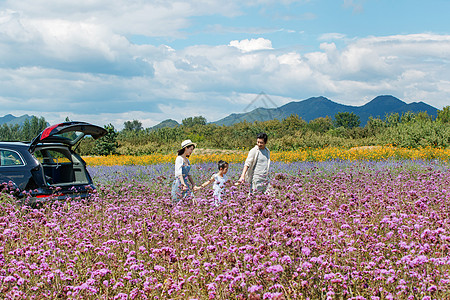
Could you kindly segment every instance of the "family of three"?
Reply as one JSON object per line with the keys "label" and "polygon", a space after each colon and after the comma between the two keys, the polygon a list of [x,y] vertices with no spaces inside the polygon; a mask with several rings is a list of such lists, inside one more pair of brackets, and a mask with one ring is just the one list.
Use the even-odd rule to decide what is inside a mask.
{"label": "family of three", "polygon": [[[199,186],[195,185],[192,175],[189,174],[191,167],[189,158],[197,145],[190,140],[186,140],[181,143],[181,148],[175,161],[175,179],[172,185],[172,198],[174,202],[178,202],[184,198],[193,197],[193,192],[205,187],[213,182],[214,198],[214,204],[218,205],[222,202],[225,195],[225,184],[227,180],[228,163],[222,160],[218,161],[218,172],[212,175],[210,179]],[[268,137],[266,133],[259,133],[256,139],[256,146],[250,150],[244,165],[241,175],[236,185],[246,182],[250,183],[250,189],[251,193],[258,192],[262,193],[266,192],[269,182],[270,152],[266,146]]]}

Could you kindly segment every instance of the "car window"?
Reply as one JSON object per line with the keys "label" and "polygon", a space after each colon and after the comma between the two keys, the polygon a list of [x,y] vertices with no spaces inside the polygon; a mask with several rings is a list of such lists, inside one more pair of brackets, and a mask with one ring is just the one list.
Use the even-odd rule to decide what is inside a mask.
{"label": "car window", "polygon": [[9,150],[1,149],[0,150],[0,166],[17,166],[24,165],[24,163],[21,157],[17,152]]}
{"label": "car window", "polygon": [[70,152],[58,149],[41,149],[37,151],[35,151],[34,155],[38,160],[41,164],[52,164],[67,163],[71,163]]}
{"label": "car window", "polygon": [[57,137],[65,139],[72,141],[76,140],[77,139],[82,135],[84,135],[84,133],[83,132],[75,131],[69,131],[71,132],[67,132],[59,134],[54,134],[53,137]]}

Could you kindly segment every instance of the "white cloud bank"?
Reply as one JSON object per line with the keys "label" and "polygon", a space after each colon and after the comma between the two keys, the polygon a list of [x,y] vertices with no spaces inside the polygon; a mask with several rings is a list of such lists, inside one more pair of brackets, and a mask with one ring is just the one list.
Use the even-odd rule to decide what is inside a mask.
{"label": "white cloud bank", "polygon": [[249,40],[247,39],[239,41],[238,40],[234,40],[229,43],[229,46],[235,47],[239,49],[243,52],[248,52],[260,50],[264,50],[273,49],[271,41],[263,38],[260,38],[256,39],[251,39]]}
{"label": "white cloud bank", "polygon": [[[215,121],[233,112],[240,112],[262,91],[282,105],[294,99],[299,100],[321,95],[344,104],[361,105],[380,94],[391,94],[407,102],[423,101],[439,108],[449,104],[450,86],[450,36],[429,33],[378,37],[374,36],[349,40],[342,47],[330,42],[323,42],[318,51],[305,52],[294,48],[275,49],[268,38],[233,40],[227,45],[210,46],[200,45],[178,50],[162,45],[137,45],[130,42],[126,35],[133,34],[177,36],[191,16],[198,14],[217,13],[232,16],[240,13],[237,2],[223,1],[185,2],[150,2],[138,7],[138,1],[86,1],[24,1],[4,1],[0,6],[0,115],[11,113],[18,115],[26,113],[44,116],[49,122],[58,122],[68,116],[72,119],[88,121],[98,124],[112,123],[120,128],[124,121],[138,118],[147,127],[169,118],[180,120],[188,116],[203,115],[210,121]],[[344,35],[334,33],[321,36],[345,39]],[[53,9],[42,10],[46,6]]]}

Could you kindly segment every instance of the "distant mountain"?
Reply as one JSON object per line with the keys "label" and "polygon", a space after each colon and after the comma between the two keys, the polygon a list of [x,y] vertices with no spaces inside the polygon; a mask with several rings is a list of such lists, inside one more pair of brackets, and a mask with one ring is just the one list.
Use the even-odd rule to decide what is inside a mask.
{"label": "distant mountain", "polygon": [[15,124],[22,125],[25,121],[26,119],[31,120],[32,116],[30,116],[26,114],[19,117],[15,117],[15,116],[11,114],[8,114],[0,118],[0,125],[6,124],[9,125],[17,125]]}
{"label": "distant mountain", "polygon": [[410,111],[415,113],[423,111],[435,117],[437,116],[437,109],[423,102],[416,102],[408,104],[393,96],[387,95],[383,95],[375,98],[363,106],[355,106],[343,105],[332,101],[324,97],[314,97],[301,101],[293,101],[277,108],[258,108],[250,112],[238,114],[232,114],[224,118],[213,123],[220,125],[224,125],[228,126],[245,120],[249,122],[260,121],[265,121],[275,119],[283,119],[288,117],[293,114],[296,114],[304,120],[308,122],[319,117],[324,117],[328,116],[334,119],[334,115],[339,112],[352,112],[360,117],[361,127],[366,124],[370,116],[384,118],[386,114],[397,113],[401,114],[405,112]]}
{"label": "distant mountain", "polygon": [[161,128],[168,127],[173,128],[180,125],[178,122],[172,119],[167,119],[156,125],[150,128],[152,130],[156,130]]}
{"label": "distant mountain", "polygon": [[366,124],[370,116],[375,117],[379,117],[384,118],[386,114],[397,113],[401,114],[409,111],[415,113],[421,112],[425,112],[435,118],[437,115],[438,110],[434,107],[423,102],[414,102],[408,104],[404,102],[393,96],[386,95],[384,96],[378,96],[368,103],[358,108],[354,113],[360,116],[361,120],[361,124]]}

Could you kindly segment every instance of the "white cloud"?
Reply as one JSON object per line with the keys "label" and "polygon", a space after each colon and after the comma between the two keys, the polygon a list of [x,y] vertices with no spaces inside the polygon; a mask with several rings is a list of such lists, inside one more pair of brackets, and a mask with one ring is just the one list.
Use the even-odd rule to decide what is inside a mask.
{"label": "white cloud", "polygon": [[18,1],[10,0],[0,4],[0,8],[5,7],[11,10],[19,12],[25,19],[62,19],[77,22],[88,23],[108,28],[117,33],[126,35],[131,34],[150,36],[181,36],[180,30],[186,27],[190,22],[189,17],[218,14],[230,17],[241,14],[238,2],[221,0],[211,1],[207,0],[201,1],[181,1],[177,0],[153,1],[142,1],[138,0],[120,1],[94,0],[69,1],[59,0],[26,0]]}
{"label": "white cloud", "polygon": [[319,40],[327,41],[328,40],[341,40],[346,38],[346,35],[341,33],[326,33],[319,36]]}
{"label": "white cloud", "polygon": [[[263,39],[259,41],[238,42],[237,45],[246,49],[259,49],[266,47],[265,51],[237,51],[235,47],[225,46],[198,46],[177,50],[166,47],[132,46],[124,47],[114,59],[119,65],[124,64],[132,55],[141,57],[154,71],[151,75],[127,76],[123,75],[73,72],[58,68],[30,67],[0,69],[0,88],[2,95],[0,102],[5,113],[15,112],[34,113],[56,119],[49,121],[59,121],[68,115],[99,123],[111,123],[120,128],[125,120],[141,118],[144,125],[149,126],[170,117],[180,122],[184,118],[195,115],[203,115],[210,121],[215,121],[233,112],[241,112],[256,95],[263,91],[281,105],[293,99],[301,100],[313,96],[323,95],[345,104],[360,105],[380,94],[392,94],[406,101],[424,101],[440,108],[448,103],[450,68],[450,36],[428,35],[373,37],[356,40],[341,49],[333,43],[322,43],[320,51],[305,53],[287,49],[269,49],[270,41]],[[115,42],[104,41],[111,49]],[[93,53],[100,51],[93,46]]]}
{"label": "white cloud", "polygon": [[239,41],[238,40],[234,40],[230,42],[229,46],[238,48],[240,50],[244,52],[249,52],[258,50],[262,50],[273,49],[271,41],[263,38],[259,38],[255,39],[251,39],[249,40],[247,39]]}
{"label": "white cloud", "polygon": [[[176,50],[168,46],[138,45],[131,43],[126,36],[134,34],[169,37],[182,36],[192,17],[216,14],[235,16],[240,14],[242,7],[238,2],[206,0],[198,2],[161,1],[130,1],[83,0],[79,1],[45,0],[0,1],[0,116],[9,113],[42,115],[52,122],[58,122],[67,117],[102,124],[112,123],[120,128],[124,121],[138,118],[147,127],[171,117],[180,122],[183,118],[201,114],[212,122],[233,112],[240,113],[262,90],[280,105],[295,99],[299,100],[321,95],[346,104],[359,104],[381,94],[392,94],[407,102],[424,101],[440,108],[448,104],[450,69],[450,36],[427,33],[406,35],[374,36],[349,40],[346,35],[334,33],[322,35],[319,49],[307,51],[303,48],[276,48],[267,37],[234,40],[217,46],[199,45]],[[262,5],[260,1],[251,5]]]}
{"label": "white cloud", "polygon": [[344,7],[352,9],[353,13],[362,13],[364,10],[363,3],[366,1],[362,0],[344,0]]}

